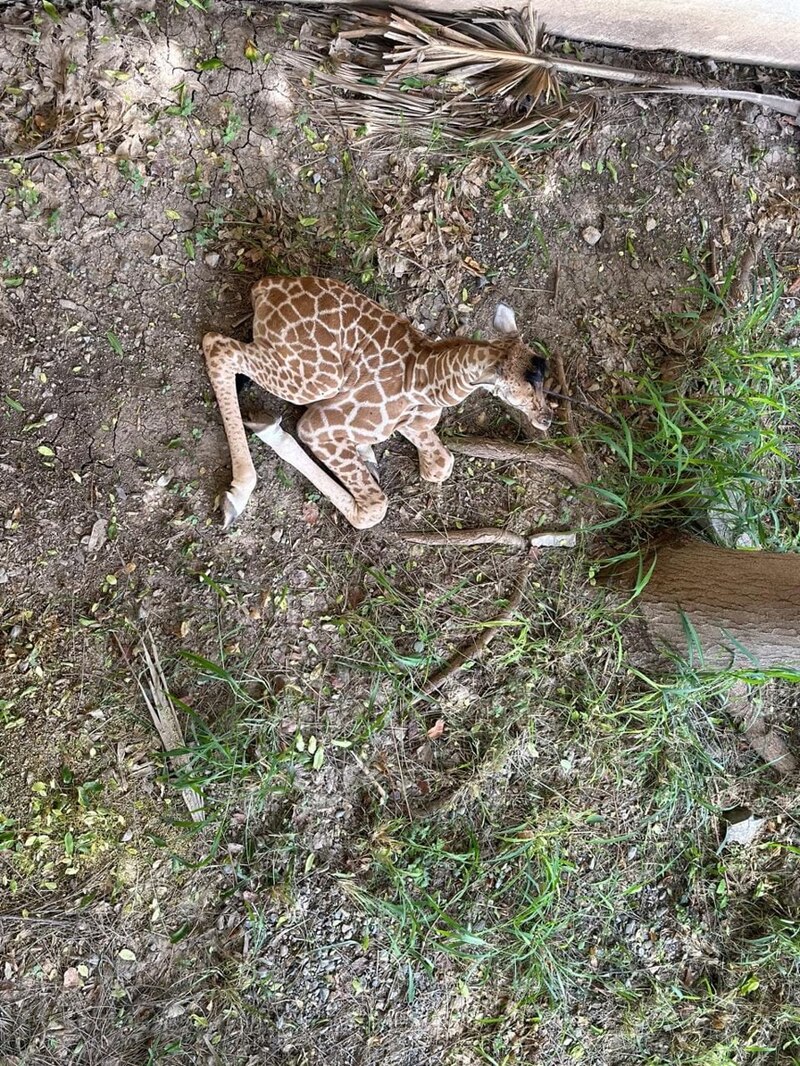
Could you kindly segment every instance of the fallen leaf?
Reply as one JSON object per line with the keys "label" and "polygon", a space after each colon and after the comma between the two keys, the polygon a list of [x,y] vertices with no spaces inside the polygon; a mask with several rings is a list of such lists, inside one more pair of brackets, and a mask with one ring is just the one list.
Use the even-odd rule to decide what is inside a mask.
{"label": "fallen leaf", "polygon": [[427,730],[427,736],[429,740],[434,740],[438,739],[443,735],[445,727],[445,723],[444,719],[440,718],[436,720],[433,726]]}
{"label": "fallen leaf", "polygon": [[103,547],[107,539],[107,531],[108,523],[106,519],[98,519],[93,525],[89,538],[87,546],[87,552],[94,553]]}
{"label": "fallen leaf", "polygon": [[463,262],[468,271],[478,277],[484,277],[486,274],[487,268],[469,255],[464,258]]}
{"label": "fallen leaf", "polygon": [[118,953],[118,957],[124,961],[132,962],[136,962],[136,956],[134,952],[130,949],[126,948],[122,948]]}
{"label": "fallen leaf", "polygon": [[320,515],[320,511],[318,505],[311,501],[307,501],[303,504],[302,513],[302,518],[308,525],[313,527],[318,522]]}

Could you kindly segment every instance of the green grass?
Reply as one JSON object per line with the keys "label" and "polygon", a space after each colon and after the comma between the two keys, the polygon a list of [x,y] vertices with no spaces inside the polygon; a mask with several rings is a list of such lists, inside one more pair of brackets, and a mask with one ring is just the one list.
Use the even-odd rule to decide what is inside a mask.
{"label": "green grass", "polygon": [[692,528],[713,536],[709,512],[728,526],[730,544],[744,537],[752,545],[773,550],[796,550],[800,544],[800,509],[795,498],[800,450],[800,351],[783,346],[768,332],[778,306],[779,287],[756,301],[740,319],[727,318],[694,365],[684,365],[676,381],[662,381],[656,365],[649,373],[629,378],[629,389],[614,400],[615,424],[597,423],[590,432],[592,445],[607,448],[611,461],[594,490],[605,513],[595,528],[604,531],[615,529],[619,540],[635,543],[663,528]]}
{"label": "green grass", "polygon": [[[377,917],[403,972],[405,998],[415,999],[418,982],[457,973],[465,995],[497,994],[532,1026],[560,1026],[571,1059],[584,1058],[584,1042],[569,1036],[573,1013],[600,996],[636,1061],[651,1063],[791,1062],[796,1054],[797,922],[783,906],[770,869],[797,878],[798,847],[719,851],[721,798],[740,778],[737,736],[725,713],[726,694],[735,680],[774,685],[776,677],[750,673],[704,675],[677,661],[671,676],[651,678],[627,661],[629,613],[580,592],[571,562],[537,588],[465,684],[482,692],[477,705],[409,706],[418,685],[497,606],[485,601],[476,612],[476,575],[461,568],[430,597],[430,576],[413,568],[364,569],[368,591],[363,600],[331,617],[340,634],[343,664],[362,679],[363,704],[346,741],[365,763],[385,748],[387,732],[440,714],[446,719],[446,763],[418,763],[412,751],[392,767],[411,786],[422,782],[425,801],[412,812],[376,801],[354,847],[359,871],[334,874],[345,896],[366,913]],[[710,502],[718,507],[735,497],[744,500],[739,529],[759,545],[792,551],[798,538],[790,497],[799,427],[795,354],[766,338],[776,306],[774,295],[761,300],[737,321],[729,320],[679,382],[659,383],[642,375],[619,401],[620,426],[596,428],[590,445],[614,457],[599,495],[611,512],[596,528],[624,534],[630,544],[667,525],[699,526]],[[502,1016],[486,1015],[466,1047],[485,1062],[516,1062]],[[754,782],[763,771],[752,756],[747,772]]]}

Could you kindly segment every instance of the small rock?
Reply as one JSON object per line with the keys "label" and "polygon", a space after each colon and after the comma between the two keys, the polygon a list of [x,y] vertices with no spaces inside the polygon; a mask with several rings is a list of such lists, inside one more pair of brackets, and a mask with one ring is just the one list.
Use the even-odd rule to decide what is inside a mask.
{"label": "small rock", "polygon": [[736,821],[731,821],[727,826],[724,838],[718,851],[734,843],[746,846],[752,843],[759,835],[766,819],[757,817],[746,811],[744,817]]}
{"label": "small rock", "polygon": [[647,232],[651,232],[657,227],[657,221],[651,217],[646,220],[645,228]]}
{"label": "small rock", "polygon": [[63,987],[69,990],[73,990],[82,988],[84,983],[83,979],[78,971],[76,967],[69,967],[64,971],[63,978]]}
{"label": "small rock", "polygon": [[590,246],[593,246],[597,244],[601,238],[602,234],[595,226],[588,226],[582,232],[582,237],[585,243]]}
{"label": "small rock", "polygon": [[205,254],[204,261],[206,265],[212,268],[216,267],[220,261],[220,257],[219,253],[213,252]]}

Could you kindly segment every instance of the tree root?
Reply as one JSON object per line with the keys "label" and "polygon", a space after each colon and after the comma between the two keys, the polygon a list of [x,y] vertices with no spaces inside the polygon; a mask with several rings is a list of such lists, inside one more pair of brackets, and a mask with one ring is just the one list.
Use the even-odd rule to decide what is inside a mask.
{"label": "tree root", "polygon": [[588,467],[577,462],[563,450],[555,448],[543,448],[536,444],[521,444],[480,437],[466,437],[464,438],[448,438],[444,442],[449,449],[455,453],[492,460],[526,462],[560,475],[577,487],[585,484],[588,479]]}
{"label": "tree root", "polygon": [[506,607],[498,616],[486,625],[477,638],[464,648],[456,652],[449,662],[426,681],[412,699],[412,705],[432,696],[445,682],[470,662],[480,657],[505,623],[510,621],[520,606],[529,578],[531,563],[525,563],[518,576]]}
{"label": "tree root", "polygon": [[544,547],[574,547],[576,542],[576,534],[572,532],[538,532],[527,537],[499,527],[479,527],[474,529],[460,530],[452,530],[441,533],[422,531],[411,531],[400,535],[405,542],[429,546],[444,546],[467,547],[487,544],[508,547],[520,551],[529,551],[533,548]]}

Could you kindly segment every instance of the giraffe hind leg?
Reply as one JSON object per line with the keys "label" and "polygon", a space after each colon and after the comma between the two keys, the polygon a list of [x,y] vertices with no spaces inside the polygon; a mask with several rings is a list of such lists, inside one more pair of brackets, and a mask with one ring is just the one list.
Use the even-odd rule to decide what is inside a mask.
{"label": "giraffe hind leg", "polygon": [[[388,500],[365,464],[356,445],[341,432],[326,424],[324,433],[319,424],[319,413],[312,407],[298,423],[298,435],[325,467],[330,470],[345,488],[353,502],[351,513],[345,515],[355,528],[364,529],[377,525],[385,516]],[[334,504],[338,506],[333,498],[329,496]]]}
{"label": "giraffe hind leg", "polygon": [[279,417],[268,421],[257,423],[245,423],[257,437],[269,446],[277,455],[300,473],[338,509],[351,524],[357,525],[358,517],[358,510],[352,495],[332,478],[327,472],[308,455],[292,436],[281,427]]}

